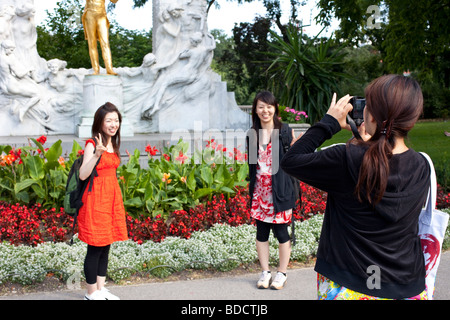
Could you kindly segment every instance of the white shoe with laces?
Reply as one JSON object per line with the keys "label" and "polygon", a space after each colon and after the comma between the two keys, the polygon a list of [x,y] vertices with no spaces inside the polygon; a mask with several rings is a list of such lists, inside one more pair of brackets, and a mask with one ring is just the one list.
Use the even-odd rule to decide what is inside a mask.
{"label": "white shoe with laces", "polygon": [[86,293],[84,297],[84,300],[106,300],[104,296],[100,290],[96,290],[91,294]]}
{"label": "white shoe with laces", "polygon": [[283,288],[286,283],[287,279],[287,276],[281,272],[277,272],[277,273],[274,280],[271,285],[271,289],[274,289],[279,290]]}
{"label": "white shoe with laces", "polygon": [[102,287],[100,291],[104,297],[106,301],[107,300],[120,300],[120,298],[116,296],[111,293],[110,292],[109,290],[104,287]]}
{"label": "white shoe with laces", "polygon": [[267,289],[269,286],[271,278],[271,274],[270,271],[263,271],[261,274],[259,279],[257,283],[257,288],[260,289]]}

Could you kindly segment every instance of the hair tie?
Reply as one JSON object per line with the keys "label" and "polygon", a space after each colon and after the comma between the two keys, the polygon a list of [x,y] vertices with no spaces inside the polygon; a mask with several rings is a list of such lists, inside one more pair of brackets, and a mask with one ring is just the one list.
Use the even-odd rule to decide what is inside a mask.
{"label": "hair tie", "polygon": [[390,122],[388,126],[387,124],[387,120],[386,120],[382,122],[382,127],[380,133],[380,134],[385,135],[386,135],[386,138],[389,139],[391,132],[391,124]]}

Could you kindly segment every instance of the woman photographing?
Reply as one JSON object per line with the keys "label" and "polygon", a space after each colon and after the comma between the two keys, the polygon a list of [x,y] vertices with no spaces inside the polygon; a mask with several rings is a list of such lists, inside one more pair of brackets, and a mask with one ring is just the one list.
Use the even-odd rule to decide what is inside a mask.
{"label": "woman photographing", "polygon": [[351,140],[346,144],[314,152],[321,144],[342,129],[350,129],[345,119],[352,107],[349,94],[336,101],[334,94],[329,110],[322,120],[313,126],[294,144],[281,161],[281,169],[302,181],[329,193],[315,267],[318,277],[318,299],[426,299],[424,259],[418,234],[418,221],[420,212],[427,196],[430,174],[428,162],[423,156],[406,146],[405,139],[422,113],[423,99],[420,87],[414,79],[396,75],[386,75],[374,80],[365,90],[366,104],[364,111],[364,122],[361,126],[362,140]]}

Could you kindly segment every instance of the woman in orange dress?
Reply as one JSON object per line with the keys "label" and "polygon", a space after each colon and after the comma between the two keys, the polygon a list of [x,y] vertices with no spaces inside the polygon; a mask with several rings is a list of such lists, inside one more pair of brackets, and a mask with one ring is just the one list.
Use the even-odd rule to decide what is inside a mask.
{"label": "woman in orange dress", "polygon": [[115,300],[120,299],[112,294],[104,287],[108,263],[108,256],[111,243],[128,239],[123,201],[117,178],[116,170],[120,164],[120,133],[121,115],[116,106],[107,102],[96,111],[92,127],[92,134],[95,140],[88,139],[85,146],[83,163],[80,169],[80,179],[85,180],[89,178],[95,167],[97,174],[94,178],[91,191],[87,187],[82,199],[83,205],[80,209],[78,217],[79,231],[79,239],[88,244],[87,252],[84,264],[84,269],[87,285],[87,293],[84,300]]}

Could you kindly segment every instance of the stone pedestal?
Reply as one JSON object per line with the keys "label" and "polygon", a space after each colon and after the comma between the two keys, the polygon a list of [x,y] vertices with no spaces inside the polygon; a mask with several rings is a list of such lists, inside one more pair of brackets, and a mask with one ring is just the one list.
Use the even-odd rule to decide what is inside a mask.
{"label": "stone pedestal", "polygon": [[296,137],[298,137],[300,133],[304,133],[305,132],[309,129],[311,125],[309,124],[303,123],[299,123],[293,124],[295,123],[289,123],[289,125],[293,130]]}
{"label": "stone pedestal", "polygon": [[175,131],[186,130],[190,131],[194,130],[194,126],[195,122],[201,122],[203,128],[210,128],[209,117],[208,90],[206,91],[201,93],[194,99],[190,101],[175,104],[166,108],[161,112],[157,112],[156,118],[158,126],[158,132],[165,133],[171,133]]}
{"label": "stone pedestal", "polygon": [[80,123],[77,127],[77,136],[83,138],[88,138],[92,136],[91,130],[93,122],[94,115],[98,108],[107,102],[109,102],[117,106],[122,115],[121,136],[133,136],[134,134],[131,126],[123,111],[123,89],[120,77],[111,75],[88,75],[84,77],[83,86],[83,110],[81,114],[81,119]]}

